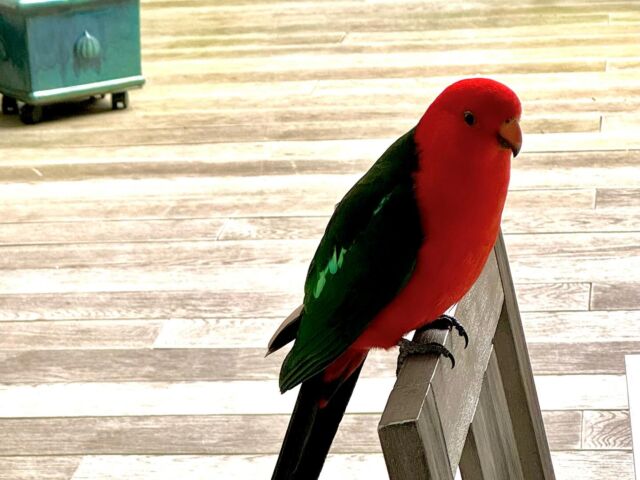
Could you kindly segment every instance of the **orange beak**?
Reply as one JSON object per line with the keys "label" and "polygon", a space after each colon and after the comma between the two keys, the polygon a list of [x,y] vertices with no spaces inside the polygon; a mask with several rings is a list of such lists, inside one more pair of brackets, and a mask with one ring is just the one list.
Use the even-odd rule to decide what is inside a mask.
{"label": "orange beak", "polygon": [[503,123],[499,130],[498,136],[498,140],[502,147],[512,150],[514,159],[517,156],[521,149],[522,143],[522,134],[518,120],[519,119],[513,118]]}

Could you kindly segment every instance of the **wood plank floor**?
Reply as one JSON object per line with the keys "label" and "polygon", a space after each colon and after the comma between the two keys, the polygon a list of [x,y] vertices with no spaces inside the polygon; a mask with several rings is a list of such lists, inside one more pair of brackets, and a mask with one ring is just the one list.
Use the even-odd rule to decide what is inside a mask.
{"label": "wood plank floor", "polygon": [[[454,79],[474,75],[492,76],[509,84],[523,100],[524,150],[513,164],[511,190],[503,224],[557,476],[561,480],[610,478],[632,480],[633,472],[624,355],[640,352],[640,10],[635,0],[505,1],[492,0],[322,0],[142,0],[143,71],[149,81],[143,90],[132,92],[130,110],[113,113],[106,99],[90,106],[64,105],[50,110],[48,122],[25,128],[16,117],[0,117],[0,480],[269,478],[296,393],[279,396],[276,380],[282,353],[263,360],[264,347],[274,328],[300,300],[305,268],[335,203],[395,137],[412,127],[434,95]],[[326,479],[387,478],[375,430],[394,377],[394,352],[377,352],[369,359],[324,471]]]}

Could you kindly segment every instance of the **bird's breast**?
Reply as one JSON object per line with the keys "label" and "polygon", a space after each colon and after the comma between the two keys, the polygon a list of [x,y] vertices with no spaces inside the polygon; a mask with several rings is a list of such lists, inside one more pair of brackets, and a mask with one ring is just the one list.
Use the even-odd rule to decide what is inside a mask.
{"label": "bird's breast", "polygon": [[446,195],[442,192],[435,192],[418,200],[426,203],[420,209],[425,237],[418,253],[414,270],[408,282],[395,298],[379,312],[353,346],[358,349],[387,348],[394,346],[403,335],[434,320],[462,298],[480,275],[497,237],[508,184],[508,176],[504,182],[494,182],[488,186],[479,185],[477,191],[457,192],[453,190]]}

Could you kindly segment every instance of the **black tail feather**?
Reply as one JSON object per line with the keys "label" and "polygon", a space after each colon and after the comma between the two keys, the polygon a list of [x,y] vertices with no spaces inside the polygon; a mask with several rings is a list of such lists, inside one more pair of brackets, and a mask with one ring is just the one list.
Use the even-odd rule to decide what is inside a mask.
{"label": "black tail feather", "polygon": [[273,335],[269,342],[266,356],[267,356],[279,349],[296,338],[301,319],[304,305],[300,305],[287,317]]}
{"label": "black tail feather", "polygon": [[332,394],[324,408],[320,408],[319,403],[322,398],[326,399],[326,387],[322,381],[321,374],[306,381],[301,386],[273,475],[271,480],[313,480],[318,478],[329,450],[345,411],[362,368],[362,363]]}

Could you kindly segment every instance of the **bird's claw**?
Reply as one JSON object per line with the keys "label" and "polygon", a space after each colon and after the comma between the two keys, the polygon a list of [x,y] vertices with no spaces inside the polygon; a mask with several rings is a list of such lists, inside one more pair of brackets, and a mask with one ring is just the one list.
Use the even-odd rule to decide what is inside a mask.
{"label": "bird's claw", "polygon": [[465,341],[465,349],[468,347],[469,339],[465,329],[454,317],[447,315],[442,315],[421,329],[424,330],[436,329],[441,330],[447,330],[451,331],[453,327],[455,328],[459,336],[463,337]]}
{"label": "bird's claw", "polygon": [[411,355],[438,354],[450,359],[453,369],[455,366],[455,358],[447,348],[440,344],[435,342],[421,343],[402,338],[398,343],[399,349],[399,353],[396,374],[397,376],[407,357]]}

